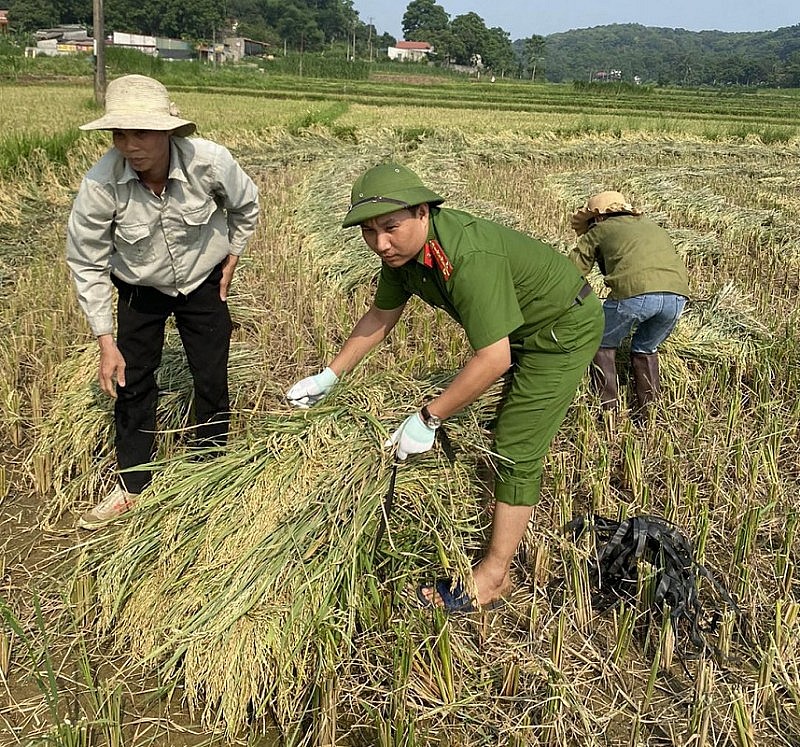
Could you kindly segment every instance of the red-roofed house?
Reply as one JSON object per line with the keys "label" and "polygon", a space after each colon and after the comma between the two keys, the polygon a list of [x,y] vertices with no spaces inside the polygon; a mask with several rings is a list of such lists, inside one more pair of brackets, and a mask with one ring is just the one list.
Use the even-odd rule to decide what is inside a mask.
{"label": "red-roofed house", "polygon": [[433,46],[426,42],[406,41],[400,41],[394,46],[390,46],[387,51],[389,59],[403,61],[418,61],[423,60],[434,51]]}

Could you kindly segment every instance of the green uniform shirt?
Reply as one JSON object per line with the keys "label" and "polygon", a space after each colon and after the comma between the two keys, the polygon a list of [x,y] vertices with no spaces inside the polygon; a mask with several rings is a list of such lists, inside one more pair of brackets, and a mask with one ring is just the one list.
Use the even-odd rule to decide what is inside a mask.
{"label": "green uniform shirt", "polygon": [[452,268],[442,269],[441,262],[433,261],[427,267],[424,249],[415,259],[398,268],[382,265],[374,305],[383,310],[399,308],[414,294],[434,307],[442,308],[463,327],[473,349],[478,350],[507,337],[514,343],[521,343],[535,332],[558,318],[571,306],[585,281],[570,260],[549,245],[507,227],[449,208],[432,208],[430,215],[429,240],[437,240]]}
{"label": "green uniform shirt", "polygon": [[587,275],[596,261],[610,292],[610,298],[619,300],[646,293],[667,292],[689,297],[690,293],[686,268],[677,253],[669,234],[660,226],[645,216],[619,215],[599,221],[580,237],[570,257],[581,272]]}

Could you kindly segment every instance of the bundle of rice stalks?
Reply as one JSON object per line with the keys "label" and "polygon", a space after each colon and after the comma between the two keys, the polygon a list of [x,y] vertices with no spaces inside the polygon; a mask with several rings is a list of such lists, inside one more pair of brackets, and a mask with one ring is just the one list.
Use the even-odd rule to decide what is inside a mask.
{"label": "bundle of rice stalks", "polygon": [[[56,369],[54,374],[55,388],[44,419],[34,427],[33,447],[27,456],[28,468],[33,475],[35,490],[53,497],[46,504],[43,522],[48,525],[70,508],[95,503],[108,488],[114,472],[113,437],[113,401],[100,391],[97,381],[98,352],[96,346],[90,345],[67,358]],[[166,338],[162,361],[157,377],[160,394],[158,416],[160,436],[156,439],[160,456],[166,455],[182,432],[191,439],[190,419],[193,387],[191,376],[176,331],[170,327]],[[244,399],[250,390],[252,353],[243,345],[233,343],[231,350],[229,373],[234,411],[245,407]]]}
{"label": "bundle of rice stalks", "polygon": [[682,356],[708,362],[723,361],[736,362],[743,365],[751,362],[756,354],[763,350],[771,338],[771,332],[759,317],[750,297],[739,290],[733,282],[728,282],[709,299],[691,303],[668,340],[668,347]]}
{"label": "bundle of rice stalks", "polygon": [[[110,451],[113,417],[110,402],[93,383],[97,376],[98,353],[95,347],[88,347],[75,353],[55,369],[55,395],[47,415],[36,430],[33,449],[28,456],[36,490],[41,493],[52,491],[57,496],[63,496],[67,491],[74,500],[98,495],[110,469]],[[65,508],[64,498],[58,499],[47,508],[46,522],[60,515]]]}
{"label": "bundle of rice stalks", "polygon": [[668,216],[650,211],[644,197],[630,181],[632,172],[630,168],[621,169],[613,165],[607,169],[577,172],[571,171],[548,175],[546,181],[548,187],[563,207],[562,232],[566,231],[567,243],[557,242],[559,246],[569,248],[575,244],[577,238],[571,228],[569,219],[573,212],[585,204],[589,196],[607,189],[615,189],[623,192],[633,204],[647,213],[648,217],[668,229],[671,235],[674,235]]}
{"label": "bundle of rice stalks", "polygon": [[[562,130],[543,131],[532,137],[524,133],[497,132],[489,134],[469,133],[465,135],[466,151],[486,162],[502,165],[511,162],[535,161],[552,164],[569,164],[572,170],[575,163],[598,163],[602,169],[620,163],[661,162],[675,150],[675,139],[641,132],[630,132],[621,140],[618,130],[586,134],[593,128],[590,124],[585,127],[568,125]],[[575,174],[586,180],[586,170]],[[592,169],[593,178],[597,179],[597,171]],[[571,183],[579,182],[577,177]]]}
{"label": "bundle of rice stalks", "polygon": [[[271,715],[288,735],[307,717],[320,672],[335,672],[352,651],[354,635],[378,621],[389,598],[404,599],[407,588],[429,578],[435,570],[469,578],[470,554],[480,546],[486,522],[478,504],[474,462],[459,448],[459,459],[452,465],[437,451],[398,467],[393,510],[380,548],[374,547],[391,471],[390,457],[381,447],[389,431],[408,413],[407,398],[421,400],[432,383],[387,377],[340,387],[332,397],[309,411],[265,413],[251,422],[246,438],[231,443],[226,453],[202,464],[179,458],[157,465],[155,479],[109,550],[97,547],[95,561],[103,627],[114,635],[118,645],[160,665],[167,682],[183,682],[188,699],[209,726],[221,721],[234,733],[250,719]],[[471,417],[452,423],[451,435],[468,454],[485,448],[484,435]],[[381,587],[375,566],[382,567],[389,587]]]}

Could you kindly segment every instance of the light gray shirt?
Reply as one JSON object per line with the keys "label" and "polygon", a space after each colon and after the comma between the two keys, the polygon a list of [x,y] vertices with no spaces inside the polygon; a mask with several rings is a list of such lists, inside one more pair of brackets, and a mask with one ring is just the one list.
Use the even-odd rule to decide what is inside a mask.
{"label": "light gray shirt", "polygon": [[224,146],[202,139],[171,137],[168,183],[162,195],[158,197],[140,181],[136,173],[116,148],[109,150],[85,175],[73,205],[68,224],[67,241],[67,260],[77,291],[79,303],[95,336],[113,333],[111,273],[126,283],[152,287],[167,295],[188,294],[199,286],[216,266],[230,254],[241,255],[256,226],[259,211],[257,187]]}

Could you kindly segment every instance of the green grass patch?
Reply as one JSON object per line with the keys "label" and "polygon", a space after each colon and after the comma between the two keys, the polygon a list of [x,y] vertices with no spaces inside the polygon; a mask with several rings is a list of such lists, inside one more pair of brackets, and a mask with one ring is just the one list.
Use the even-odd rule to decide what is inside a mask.
{"label": "green grass patch", "polygon": [[91,55],[82,54],[58,57],[50,57],[42,56],[35,58],[27,58],[16,53],[10,54],[0,54],[0,79],[4,78],[16,81],[27,79],[44,79],[56,77],[82,77],[93,74],[93,67]]}
{"label": "green grass patch", "polygon": [[795,127],[789,126],[765,126],[760,129],[758,135],[761,141],[767,145],[775,143],[787,143],[797,136],[799,130]]}
{"label": "green grass patch", "polygon": [[69,151],[81,134],[77,129],[48,135],[36,133],[13,133],[0,139],[0,176],[13,176],[26,163],[37,154],[44,155],[47,161],[63,166],[67,165]]}
{"label": "green grass patch", "polygon": [[[303,131],[316,126],[320,126],[331,128],[336,120],[348,111],[349,106],[346,102],[339,101],[321,109],[309,110],[301,117],[290,123],[287,127],[288,132],[293,135],[297,135]],[[345,128],[349,132],[353,128]]]}
{"label": "green grass patch", "polygon": [[434,128],[424,127],[403,127],[394,129],[401,143],[415,144],[427,138],[434,136],[436,132]]}
{"label": "green grass patch", "polygon": [[731,139],[745,141],[756,138],[766,145],[778,143],[789,143],[798,133],[798,128],[788,125],[769,125],[747,122],[721,123],[716,126],[707,128],[703,133],[706,138],[713,141],[727,140]]}

